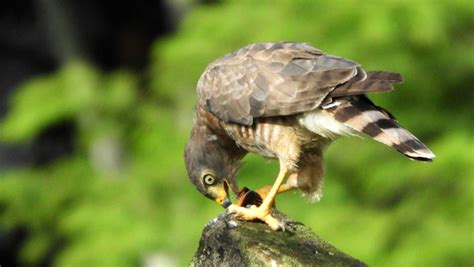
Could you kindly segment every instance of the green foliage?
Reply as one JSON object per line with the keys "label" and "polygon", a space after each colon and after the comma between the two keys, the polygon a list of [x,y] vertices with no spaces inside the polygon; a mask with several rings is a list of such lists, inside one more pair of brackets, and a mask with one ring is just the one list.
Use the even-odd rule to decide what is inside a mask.
{"label": "green foliage", "polygon": [[[21,259],[28,264],[36,263],[55,247],[62,244],[54,263],[58,266],[127,266],[140,264],[151,255],[169,255],[180,265],[187,264],[196,248],[202,226],[222,209],[198,194],[188,181],[182,160],[182,151],[191,126],[196,82],[206,65],[217,57],[252,42],[286,40],[305,41],[330,53],[354,59],[369,69],[383,69],[401,72],[407,81],[390,94],[373,95],[372,99],[394,113],[403,124],[429,145],[438,156],[432,164],[412,162],[369,139],[342,139],[332,144],[327,153],[327,176],[323,200],[314,206],[295,194],[281,195],[277,203],[280,210],[312,227],[317,233],[345,252],[375,266],[473,266],[473,183],[472,92],[471,87],[474,67],[473,26],[472,17],[474,6],[470,1],[391,1],[374,3],[357,1],[281,1],[278,6],[272,2],[244,0],[197,7],[188,13],[177,34],[158,41],[151,51],[152,64],[147,72],[149,82],[141,86],[137,75],[124,71],[103,73],[83,63],[69,64],[54,74],[36,78],[24,84],[11,99],[11,112],[0,125],[0,139],[5,142],[27,142],[42,129],[64,118],[77,122],[79,132],[75,154],[46,167],[32,167],[0,173],[0,227],[25,226],[31,234],[21,250]],[[253,188],[273,182],[278,166],[251,155],[241,171],[240,184]]]}

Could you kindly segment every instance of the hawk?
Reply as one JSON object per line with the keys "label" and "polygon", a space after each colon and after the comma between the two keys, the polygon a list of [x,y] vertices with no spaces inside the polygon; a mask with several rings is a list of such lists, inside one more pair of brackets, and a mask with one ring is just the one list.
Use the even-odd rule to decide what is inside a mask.
{"label": "hawk", "polygon": [[[402,82],[401,74],[383,71],[366,71],[356,62],[340,57],[327,54],[305,43],[289,42],[251,44],[218,59],[208,65],[197,84],[198,97],[195,122],[190,138],[185,148],[185,163],[190,180],[201,193],[213,200],[241,219],[248,220],[260,219],[276,230],[281,229],[284,225],[270,214],[275,197],[279,193],[297,189],[314,200],[320,200],[324,171],[323,164],[323,151],[336,137],[365,134],[378,141],[395,149],[412,160],[431,161],[435,156],[423,143],[407,130],[401,127],[389,112],[371,102],[366,94],[373,92],[386,92],[392,90],[393,84]],[[229,187],[236,195],[239,191],[236,173],[244,156],[249,152],[280,161],[280,171],[273,185],[261,191],[266,193],[260,206],[241,207],[231,203],[228,194]]]}

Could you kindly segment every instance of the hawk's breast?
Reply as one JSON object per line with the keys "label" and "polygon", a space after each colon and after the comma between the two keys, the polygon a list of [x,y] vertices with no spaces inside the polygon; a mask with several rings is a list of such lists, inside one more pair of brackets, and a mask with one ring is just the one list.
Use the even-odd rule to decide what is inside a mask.
{"label": "hawk's breast", "polygon": [[274,117],[262,118],[255,120],[253,124],[249,126],[235,123],[224,123],[224,127],[231,138],[241,147],[250,152],[258,154],[267,158],[278,158],[284,154],[293,154],[298,153],[294,147],[300,147],[301,143],[301,136],[298,132],[305,129],[299,127],[295,116],[282,116],[278,117]]}

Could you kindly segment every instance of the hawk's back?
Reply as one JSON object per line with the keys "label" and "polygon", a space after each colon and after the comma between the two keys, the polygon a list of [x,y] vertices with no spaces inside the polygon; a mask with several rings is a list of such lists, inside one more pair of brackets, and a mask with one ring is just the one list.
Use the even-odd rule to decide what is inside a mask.
{"label": "hawk's back", "polygon": [[334,56],[326,55],[320,50],[303,43],[280,42],[282,43],[264,43],[252,44],[220,58],[210,64],[206,69],[199,80],[197,89],[199,103],[222,120],[251,125],[254,118],[288,115],[296,114],[317,108],[331,91],[337,86],[346,82],[358,74],[365,73],[356,62]]}

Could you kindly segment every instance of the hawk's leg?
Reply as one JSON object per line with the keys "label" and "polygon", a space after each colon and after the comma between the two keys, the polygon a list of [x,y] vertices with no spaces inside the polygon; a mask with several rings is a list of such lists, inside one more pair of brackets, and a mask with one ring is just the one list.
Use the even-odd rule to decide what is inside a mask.
{"label": "hawk's leg", "polygon": [[[261,197],[263,200],[268,195],[272,187],[272,185],[267,185],[255,190]],[[288,183],[288,180],[286,183],[281,185],[277,193],[278,194],[290,191],[296,189],[295,185],[292,183]],[[288,178],[290,181],[291,176]],[[296,175],[295,173],[294,175]]]}
{"label": "hawk's leg", "polygon": [[282,167],[278,176],[274,184],[263,201],[263,203],[258,207],[254,205],[248,208],[242,207],[236,205],[232,205],[228,207],[228,212],[234,213],[236,217],[246,220],[250,221],[251,220],[258,219],[268,224],[273,230],[277,230],[283,228],[283,224],[271,215],[271,211],[274,200],[282,184],[288,177],[290,173],[286,168]]}

